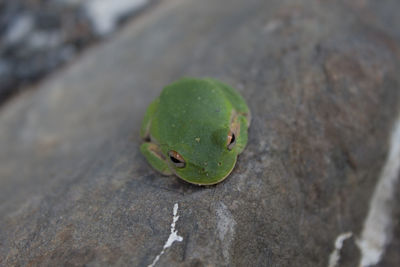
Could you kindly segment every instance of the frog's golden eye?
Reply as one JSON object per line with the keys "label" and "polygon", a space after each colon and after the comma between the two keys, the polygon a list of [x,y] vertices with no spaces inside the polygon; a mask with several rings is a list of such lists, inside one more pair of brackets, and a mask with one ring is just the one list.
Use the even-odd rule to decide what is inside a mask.
{"label": "frog's golden eye", "polygon": [[169,157],[171,161],[177,168],[181,168],[185,167],[185,161],[181,155],[175,151],[172,150],[168,152]]}
{"label": "frog's golden eye", "polygon": [[232,150],[236,142],[236,138],[234,133],[231,130],[228,134],[227,141],[227,146],[228,150]]}

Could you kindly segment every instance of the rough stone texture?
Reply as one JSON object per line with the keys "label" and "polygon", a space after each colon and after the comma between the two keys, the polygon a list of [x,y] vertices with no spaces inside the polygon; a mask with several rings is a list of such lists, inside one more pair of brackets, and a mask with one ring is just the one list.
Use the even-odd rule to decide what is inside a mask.
{"label": "rough stone texture", "polygon": [[[80,60],[33,91],[20,95],[1,109],[0,117],[0,265],[13,266],[144,266],[150,264],[161,251],[170,233],[173,205],[179,203],[177,229],[184,241],[175,243],[160,257],[159,266],[326,266],[336,238],[340,233],[351,231],[358,236],[368,210],[368,204],[388,150],[388,135],[399,110],[400,66],[400,28],[390,24],[397,19],[400,2],[353,1],[350,5],[346,2],[309,0],[295,1],[270,0],[190,1],[173,0],[164,2],[125,28],[118,38],[87,53]],[[241,92],[252,110],[253,119],[249,134],[249,144],[229,178],[216,186],[196,187],[172,177],[162,177],[150,168],[139,151],[139,127],[147,105],[160,93],[162,86],[182,76],[211,76],[231,84]],[[398,266],[399,235],[395,235],[381,266]],[[344,252],[344,261],[359,262]]]}

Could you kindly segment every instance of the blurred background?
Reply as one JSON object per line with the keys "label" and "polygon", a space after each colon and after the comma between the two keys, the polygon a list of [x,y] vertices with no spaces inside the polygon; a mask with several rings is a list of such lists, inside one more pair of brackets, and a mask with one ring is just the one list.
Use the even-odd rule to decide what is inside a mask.
{"label": "blurred background", "polygon": [[116,0],[110,1],[94,0],[0,0],[0,105],[10,97],[18,92],[27,88],[44,77],[75,58],[87,47],[108,37],[128,20],[134,17],[146,8],[153,4],[158,0]]}

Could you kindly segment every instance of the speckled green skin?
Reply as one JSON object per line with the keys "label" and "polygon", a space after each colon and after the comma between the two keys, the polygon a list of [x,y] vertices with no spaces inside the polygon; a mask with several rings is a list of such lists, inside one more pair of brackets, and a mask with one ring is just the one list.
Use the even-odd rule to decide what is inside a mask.
{"label": "speckled green skin", "polygon": [[[208,185],[220,182],[228,176],[234,167],[238,156],[246,146],[247,140],[247,132],[250,121],[250,112],[244,100],[234,89],[223,83],[213,79],[183,78],[165,87],[159,97],[150,104],[144,118],[141,130],[141,136],[146,142],[141,145],[141,151],[152,166],[161,173],[167,175],[175,174],[182,179],[190,183],[201,185]],[[177,168],[171,161],[168,155],[169,150],[177,151],[184,159],[186,163],[185,168]],[[235,133],[236,143],[231,151],[227,149],[227,137],[230,130]]]}

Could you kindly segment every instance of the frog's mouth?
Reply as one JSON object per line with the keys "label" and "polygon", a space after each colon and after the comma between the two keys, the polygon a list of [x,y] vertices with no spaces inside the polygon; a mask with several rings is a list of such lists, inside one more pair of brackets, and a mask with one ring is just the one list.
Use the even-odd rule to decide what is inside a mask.
{"label": "frog's mouth", "polygon": [[237,160],[237,156],[222,161],[212,162],[211,165],[203,166],[199,164],[190,164],[185,168],[180,170],[175,168],[175,174],[180,178],[190,183],[198,185],[213,185],[221,182],[227,178],[234,168]]}

